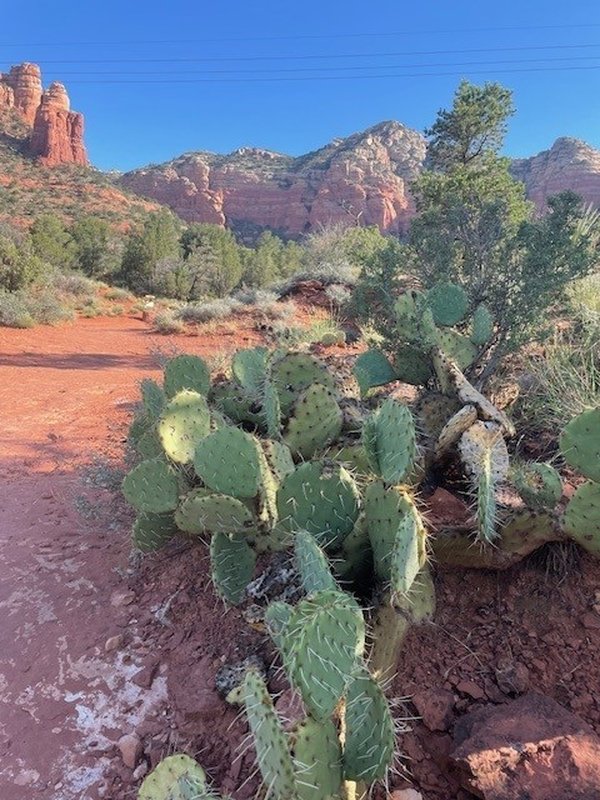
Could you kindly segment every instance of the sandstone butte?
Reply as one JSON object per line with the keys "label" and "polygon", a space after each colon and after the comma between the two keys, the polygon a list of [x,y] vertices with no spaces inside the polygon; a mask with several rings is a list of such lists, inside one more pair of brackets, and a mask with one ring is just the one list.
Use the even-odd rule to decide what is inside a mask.
{"label": "sandstone butte", "polygon": [[82,114],[70,110],[70,102],[65,88],[61,83],[55,82],[44,92],[42,85],[41,72],[39,66],[28,62],[12,67],[8,73],[0,73],[0,113],[13,110],[22,121],[31,128],[27,147],[28,153],[44,166],[51,167],[67,164],[88,165],[89,163],[83,139],[84,119]]}

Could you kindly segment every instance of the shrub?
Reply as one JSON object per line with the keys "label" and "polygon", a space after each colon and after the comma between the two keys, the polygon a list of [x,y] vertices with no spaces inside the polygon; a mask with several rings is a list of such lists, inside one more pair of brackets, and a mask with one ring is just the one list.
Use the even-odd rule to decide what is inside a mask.
{"label": "shrub", "polygon": [[9,238],[0,236],[0,288],[9,291],[16,291],[30,284],[42,276],[45,267],[44,263],[32,253],[27,240],[19,244]]}
{"label": "shrub", "polygon": [[165,310],[158,313],[153,320],[153,329],[162,334],[169,334],[182,333],[185,329],[185,325],[183,321],[175,315],[173,311],[169,310]]}
{"label": "shrub", "polygon": [[176,317],[180,320],[190,323],[203,323],[215,320],[227,318],[240,308],[242,304],[236,299],[231,297],[227,298],[217,299],[199,303],[187,304],[181,308],[176,313]]}
{"label": "shrub", "polygon": [[35,326],[35,321],[28,310],[26,305],[20,293],[8,292],[0,289],[0,326],[16,328],[29,328]]}
{"label": "shrub", "polygon": [[52,325],[63,321],[72,320],[74,317],[73,309],[64,303],[56,294],[53,290],[43,287],[36,288],[25,296],[26,307],[29,312],[36,323]]}

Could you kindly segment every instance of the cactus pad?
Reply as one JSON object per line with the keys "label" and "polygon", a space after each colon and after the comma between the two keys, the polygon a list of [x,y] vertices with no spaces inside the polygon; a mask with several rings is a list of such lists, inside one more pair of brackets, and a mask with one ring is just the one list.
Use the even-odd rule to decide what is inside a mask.
{"label": "cactus pad", "polygon": [[264,383],[262,393],[262,405],[263,423],[268,436],[273,439],[280,439],[282,421],[281,406],[278,393],[273,383],[269,380]]}
{"label": "cactus pad", "polygon": [[437,344],[450,359],[462,370],[466,370],[473,362],[479,353],[478,349],[468,337],[453,330],[452,329],[439,331],[437,337]]}
{"label": "cactus pad", "polygon": [[239,350],[233,355],[231,367],[232,372],[237,382],[242,386],[245,391],[254,396],[258,396],[261,393],[263,384],[266,378],[269,355],[268,349],[263,347],[258,347],[254,348]]}
{"label": "cactus pad", "polygon": [[296,794],[299,800],[328,800],[337,795],[342,784],[342,753],[335,725],[329,720],[318,722],[308,717],[293,732],[293,755],[296,771]]}
{"label": "cactus pad", "polygon": [[391,590],[394,595],[406,596],[411,588],[416,578],[426,561],[425,542],[425,530],[421,518],[413,504],[408,509],[401,519],[396,532],[392,550],[390,566],[390,574]]}
{"label": "cactus pad", "polygon": [[322,363],[312,356],[300,353],[292,353],[283,356],[273,363],[271,373],[272,379],[279,396],[283,416],[288,416],[298,396],[312,384],[321,384],[331,390],[335,388],[332,376]]}
{"label": "cactus pad", "polygon": [[461,321],[466,315],[468,308],[468,298],[466,293],[459,285],[448,282],[440,282],[433,286],[429,291],[426,298],[427,304],[431,310],[435,324],[446,327],[455,325]]}
{"label": "cactus pad", "polygon": [[384,385],[396,379],[395,371],[388,359],[381,350],[371,349],[357,357],[353,368],[353,372],[359,385],[361,396],[365,397],[370,389],[379,386]]}
{"label": "cactus pad", "polygon": [[232,605],[237,605],[244,599],[246,588],[251,581],[256,563],[256,554],[243,538],[231,538],[222,533],[216,533],[211,540],[210,551],[212,578],[217,590],[222,597]]}
{"label": "cactus pad", "polygon": [[428,381],[432,373],[432,365],[428,354],[418,347],[408,344],[400,346],[396,351],[394,361],[395,380],[414,385],[423,385]]}
{"label": "cactus pad", "polygon": [[332,575],[328,560],[316,541],[313,535],[305,531],[300,530],[295,534],[294,545],[294,553],[296,568],[300,577],[304,591],[309,595],[319,590],[334,590],[338,588],[337,584]]}
{"label": "cactus pad", "polygon": [[122,489],[124,495],[128,502],[141,512],[157,514],[167,513],[176,509],[179,499],[179,483],[175,472],[161,457],[144,461],[134,468],[123,480]]}
{"label": "cactus pad", "polygon": [[506,479],[509,468],[509,456],[501,428],[495,423],[478,421],[462,434],[459,443],[459,451],[464,465],[468,473],[478,479],[483,469],[487,470],[489,463],[490,475],[494,482],[500,482]]}
{"label": "cactus pad", "polygon": [[477,422],[477,409],[471,405],[465,405],[450,418],[441,431],[435,446],[435,458],[438,459],[458,441],[464,432]]}
{"label": "cactus pad", "polygon": [[284,659],[286,670],[293,684],[300,692],[307,708],[317,720],[327,719],[335,709],[354,673],[364,649],[365,627],[361,609],[351,595],[338,591],[320,591],[299,603],[294,609],[286,629],[287,646],[284,653]]}
{"label": "cactus pad", "polygon": [[140,388],[144,409],[147,415],[152,419],[157,419],[161,414],[166,402],[165,392],[154,380],[146,378],[141,381]]}
{"label": "cactus pad", "polygon": [[184,389],[192,390],[206,396],[210,388],[210,373],[206,364],[200,357],[191,355],[181,355],[167,361],[164,372],[164,390],[167,397],[171,398]]}
{"label": "cactus pad", "polygon": [[261,453],[258,443],[252,436],[237,428],[230,427],[217,430],[201,441],[196,449],[194,460],[195,471],[207,486],[215,491],[241,498],[248,498],[257,496],[261,481],[260,457]]}
{"label": "cactus pad", "polygon": [[210,412],[204,396],[193,391],[183,390],[176,394],[170,401],[165,408],[158,424],[158,434],[165,453],[175,462],[183,464],[189,464],[193,459],[197,444],[210,433],[211,425]]}
{"label": "cactus pad", "polygon": [[494,318],[488,307],[484,304],[481,304],[475,309],[472,320],[471,340],[475,346],[481,347],[488,343],[491,339],[494,333]]}
{"label": "cactus pad", "polygon": [[416,437],[413,417],[408,407],[389,398],[376,410],[364,428],[363,445],[375,470],[384,481],[390,483],[399,483],[407,479],[413,470],[416,453]]}
{"label": "cactus pad", "polygon": [[521,497],[527,506],[535,510],[553,509],[561,498],[563,489],[560,475],[550,464],[542,463],[528,463],[519,466],[514,470],[512,475],[515,486]]}
{"label": "cactus pad", "polygon": [[157,766],[144,780],[139,790],[138,800],[185,800],[179,789],[187,784],[196,793],[189,796],[203,800],[211,795],[207,790],[205,773],[198,763],[192,758],[183,754],[177,754],[166,757]]}
{"label": "cactus pad", "polygon": [[132,534],[133,545],[139,550],[144,553],[156,551],[161,548],[170,541],[177,532],[177,527],[174,521],[172,514],[140,514],[137,518],[134,524]]}
{"label": "cactus pad", "polygon": [[396,319],[396,329],[399,336],[404,339],[410,342],[419,339],[419,330],[418,321],[421,307],[424,299],[422,294],[413,290],[410,290],[400,295],[397,299],[394,305],[394,311]]}
{"label": "cactus pad", "polygon": [[600,408],[584,411],[568,423],[560,438],[560,451],[569,465],[580,471],[585,477],[596,482],[600,482]]}
{"label": "cactus pad", "polygon": [[154,425],[150,429],[146,430],[144,434],[138,439],[135,448],[138,454],[142,459],[147,460],[162,457],[164,458],[165,452]]}
{"label": "cactus pad", "polygon": [[352,681],[348,688],[345,719],[346,725],[346,735],[343,759],[344,776],[348,780],[360,781],[369,784],[385,778],[388,770],[392,765],[395,745],[394,725],[388,704],[381,688],[366,670],[362,670]]}
{"label": "cactus pad", "polygon": [[564,527],[567,533],[582,547],[597,557],[600,557],[600,483],[590,482],[581,484],[567,505],[564,515]]}
{"label": "cactus pad", "polygon": [[451,417],[460,410],[461,405],[457,398],[447,396],[439,392],[432,391],[423,393],[416,404],[415,413],[419,428],[426,437],[433,441],[437,440],[442,430]]}
{"label": "cactus pad", "polygon": [[391,579],[392,556],[396,535],[401,521],[410,508],[411,502],[405,494],[395,487],[386,488],[382,481],[375,481],[368,486],[365,496],[365,514],[368,533],[373,553],[375,571],[377,578],[388,583]]}
{"label": "cactus pad", "polygon": [[253,529],[255,522],[250,510],[239,500],[230,496],[218,494],[208,494],[206,489],[199,488],[189,493],[175,512],[175,520],[179,529],[188,533],[196,535],[221,533],[228,534],[242,533]]}
{"label": "cactus pad", "polygon": [[314,535],[320,546],[338,546],[351,531],[358,516],[359,508],[359,494],[356,484],[348,472],[342,467],[332,462],[318,461],[304,463],[284,479],[277,494],[277,506],[280,522],[286,530],[293,531],[303,529]]}
{"label": "cactus pad", "polygon": [[296,796],[295,769],[288,745],[287,739],[264,682],[256,670],[251,669],[247,672],[243,687],[243,694],[247,717],[253,737],[259,767],[264,783],[277,800],[290,800]]}
{"label": "cactus pad", "polygon": [[261,444],[269,467],[274,476],[277,481],[281,481],[295,470],[295,466],[289,448],[281,442],[268,440],[263,440]]}
{"label": "cactus pad", "polygon": [[306,389],[298,398],[293,408],[293,414],[289,417],[286,432],[282,438],[294,455],[307,459],[312,457],[317,450],[323,449],[341,433],[343,414],[331,390],[324,385],[316,384]]}
{"label": "cactus pad", "polygon": [[285,631],[293,611],[293,607],[287,603],[282,601],[274,601],[269,604],[266,610],[264,617],[265,624],[270,635],[278,649],[283,652],[284,648]]}
{"label": "cactus pad", "polygon": [[241,423],[246,422],[258,426],[264,425],[264,416],[260,405],[255,398],[249,395],[238,385],[231,381],[223,381],[213,386],[210,393],[210,399],[224,415],[234,422]]}

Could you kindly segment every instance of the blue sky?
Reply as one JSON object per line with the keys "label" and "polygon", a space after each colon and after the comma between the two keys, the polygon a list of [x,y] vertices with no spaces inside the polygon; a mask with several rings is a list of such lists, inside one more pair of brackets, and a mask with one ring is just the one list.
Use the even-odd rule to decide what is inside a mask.
{"label": "blue sky", "polygon": [[600,148],[600,7],[597,0],[565,2],[464,0],[412,3],[390,0],[271,2],[154,0],[52,1],[29,0],[26,13],[14,3],[3,7],[0,35],[0,71],[24,60],[41,62],[45,84],[58,79],[67,85],[74,108],[86,114],[86,140],[93,163],[102,168],[128,169],[200,149],[224,152],[250,144],[298,155],[386,119],[396,119],[420,131],[432,122],[438,108],[448,106],[461,76],[477,82],[496,79],[513,90],[517,109],[506,144],[507,155],[522,156],[547,148],[560,135],[576,136]]}

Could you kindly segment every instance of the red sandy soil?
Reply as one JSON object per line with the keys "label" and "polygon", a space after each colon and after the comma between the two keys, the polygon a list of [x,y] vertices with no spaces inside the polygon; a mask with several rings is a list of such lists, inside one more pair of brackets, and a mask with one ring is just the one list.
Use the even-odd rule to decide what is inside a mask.
{"label": "red sandy soil", "polygon": [[[246,727],[213,690],[217,667],[258,651],[269,661],[273,653],[262,637],[242,621],[237,611],[225,612],[208,583],[205,549],[177,546],[142,561],[131,557],[128,537],[129,513],[115,491],[118,481],[104,459],[121,459],[125,433],[141,377],[159,377],[159,352],[169,356],[175,349],[209,356],[260,341],[251,320],[215,327],[209,335],[163,337],[136,318],[82,319],[71,325],[22,331],[0,329],[0,417],[2,421],[0,464],[0,554],[2,574],[0,589],[0,797],[4,800],[133,800],[142,772],[174,749],[184,748],[202,761],[217,785],[242,800],[255,794],[256,779],[243,783],[253,768],[251,754],[236,756]],[[437,572],[438,608],[434,623],[413,629],[400,656],[398,674],[391,688],[399,717],[417,713],[407,696],[446,689],[453,697],[443,730],[431,733],[421,721],[412,722],[413,731],[398,737],[407,780],[397,776],[391,782],[399,789],[413,784],[426,800],[449,800],[471,797],[451,783],[445,759],[452,745],[448,727],[459,714],[485,703],[499,703],[532,687],[547,693],[600,731],[600,569],[586,557],[579,557],[561,581],[540,557],[505,572]],[[137,773],[124,765],[116,743],[122,735],[136,732],[145,749]]]}

